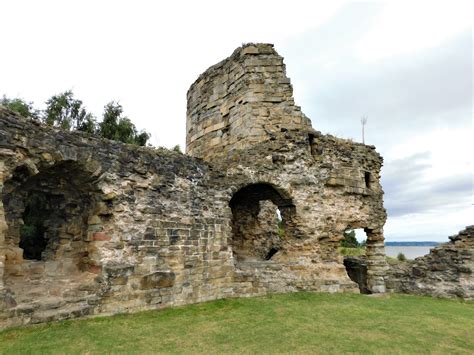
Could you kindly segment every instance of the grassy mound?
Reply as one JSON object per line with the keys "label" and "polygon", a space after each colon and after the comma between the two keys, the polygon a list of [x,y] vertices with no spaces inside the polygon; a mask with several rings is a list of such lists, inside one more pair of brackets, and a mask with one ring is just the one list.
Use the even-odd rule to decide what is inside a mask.
{"label": "grassy mound", "polygon": [[0,354],[34,353],[189,353],[339,353],[346,352],[369,353],[428,353],[471,353],[474,348],[474,304],[423,297],[396,295],[378,297],[344,294],[295,293],[257,298],[223,300],[161,311],[155,311],[49,324],[26,328],[9,329],[0,333]]}

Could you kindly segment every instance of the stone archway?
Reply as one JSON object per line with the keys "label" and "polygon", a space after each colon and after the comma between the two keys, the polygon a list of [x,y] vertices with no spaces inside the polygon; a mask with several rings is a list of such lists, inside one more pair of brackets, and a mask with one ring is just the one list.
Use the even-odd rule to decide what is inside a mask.
{"label": "stone archway", "polygon": [[294,225],[295,207],[291,198],[270,184],[266,183],[254,183],[246,186],[238,190],[233,196],[229,204],[232,210],[232,233],[231,246],[237,263],[248,261],[263,261],[272,259],[274,255],[280,251],[284,243],[284,239],[289,238],[294,232]]}
{"label": "stone archway", "polygon": [[36,298],[59,297],[72,297],[74,287],[87,284],[96,276],[89,272],[90,267],[89,242],[94,221],[94,217],[101,195],[91,175],[80,163],[73,161],[62,161],[48,167],[32,170],[23,165],[16,168],[9,179],[3,183],[2,200],[7,229],[4,234],[5,263],[4,270],[4,283],[12,292],[17,303],[30,302]]}

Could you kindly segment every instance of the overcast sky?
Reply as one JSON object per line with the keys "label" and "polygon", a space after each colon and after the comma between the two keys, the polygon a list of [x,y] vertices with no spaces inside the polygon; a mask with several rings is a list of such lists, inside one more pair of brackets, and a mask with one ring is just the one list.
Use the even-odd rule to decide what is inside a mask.
{"label": "overcast sky", "polygon": [[0,0],[1,14],[0,95],[24,98],[42,109],[45,99],[69,88],[99,117],[104,105],[111,100],[119,100],[134,123],[152,133],[152,144],[170,147],[185,143],[186,91],[202,71],[231,54],[236,47],[248,42],[270,42],[285,59],[288,74],[294,86],[296,102],[311,119],[316,130],[360,141],[360,116],[367,115],[366,142],[375,145],[385,159],[382,182],[385,192],[385,203],[389,216],[385,229],[386,239],[391,241],[418,240],[444,241],[465,226],[474,223],[473,192],[473,154],[474,150],[472,69],[473,59],[472,14],[474,10],[470,1],[421,2],[411,1],[378,2],[298,1],[169,1],[43,1]]}

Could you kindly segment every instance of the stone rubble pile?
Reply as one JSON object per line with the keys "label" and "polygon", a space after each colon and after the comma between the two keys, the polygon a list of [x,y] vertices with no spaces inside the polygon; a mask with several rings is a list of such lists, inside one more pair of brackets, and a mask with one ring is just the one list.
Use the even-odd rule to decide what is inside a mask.
{"label": "stone rubble pile", "polygon": [[390,267],[387,274],[387,287],[389,291],[395,292],[435,296],[436,297],[461,298],[467,300],[474,300],[474,226],[468,226],[456,235],[449,237],[450,241],[446,243],[441,244],[430,250],[430,253],[411,262],[397,264]]}

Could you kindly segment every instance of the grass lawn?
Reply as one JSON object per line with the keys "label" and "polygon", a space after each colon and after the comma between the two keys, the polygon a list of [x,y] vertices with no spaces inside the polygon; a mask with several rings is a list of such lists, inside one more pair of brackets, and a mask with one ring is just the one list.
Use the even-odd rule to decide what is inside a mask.
{"label": "grass lawn", "polygon": [[0,331],[0,354],[34,353],[181,353],[340,353],[344,352],[373,353],[474,353],[474,303],[468,303],[424,297],[394,295],[379,297],[345,294],[295,293],[256,298],[223,300],[160,311],[152,311],[135,314],[71,321]]}

